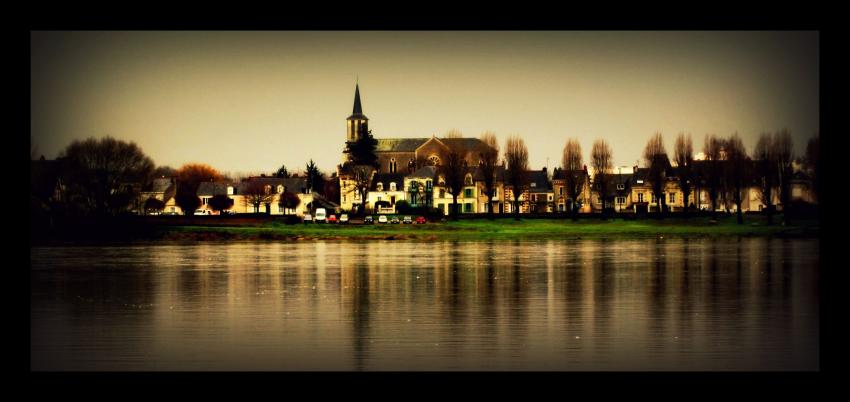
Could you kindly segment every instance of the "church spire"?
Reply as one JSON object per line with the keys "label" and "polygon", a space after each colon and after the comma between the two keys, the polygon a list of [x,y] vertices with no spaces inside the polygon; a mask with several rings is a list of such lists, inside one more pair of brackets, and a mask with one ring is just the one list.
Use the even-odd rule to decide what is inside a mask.
{"label": "church spire", "polygon": [[361,114],[362,114],[362,110],[360,97],[359,90],[359,81],[356,85],[355,96],[354,102],[353,113],[354,115]]}

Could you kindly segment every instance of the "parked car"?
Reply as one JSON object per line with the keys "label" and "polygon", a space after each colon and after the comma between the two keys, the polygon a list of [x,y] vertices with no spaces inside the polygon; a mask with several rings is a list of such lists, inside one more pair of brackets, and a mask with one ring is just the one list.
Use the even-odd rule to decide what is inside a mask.
{"label": "parked car", "polygon": [[399,224],[400,222],[399,218],[394,216],[391,220],[391,224]]}
{"label": "parked car", "polygon": [[418,216],[420,217],[417,217],[415,223],[418,224],[423,224],[427,223],[426,218],[422,216]]}
{"label": "parked car", "polygon": [[311,214],[305,214],[303,218],[303,223],[308,224],[306,223],[311,223],[313,222],[313,218]]}
{"label": "parked car", "polygon": [[372,216],[366,216],[364,220],[364,224],[373,224],[374,222],[374,220]]}
{"label": "parked car", "polygon": [[339,223],[341,224],[345,224],[349,222],[349,219],[347,214],[342,214],[339,219]]}
{"label": "parked car", "polygon": [[380,215],[378,219],[378,223],[384,223],[384,224],[388,223],[387,217],[384,215]]}
{"label": "parked car", "polygon": [[209,215],[209,211],[202,209],[196,209],[194,213],[194,215]]}
{"label": "parked car", "polygon": [[413,222],[412,217],[410,216],[404,216],[403,220],[402,221],[403,224],[412,224]]}
{"label": "parked car", "polygon": [[317,208],[316,210],[316,214],[314,219],[315,223],[325,223],[327,222],[326,215],[326,209],[324,208]]}
{"label": "parked car", "polygon": [[337,217],[333,214],[329,216],[327,220],[328,223],[337,223]]}

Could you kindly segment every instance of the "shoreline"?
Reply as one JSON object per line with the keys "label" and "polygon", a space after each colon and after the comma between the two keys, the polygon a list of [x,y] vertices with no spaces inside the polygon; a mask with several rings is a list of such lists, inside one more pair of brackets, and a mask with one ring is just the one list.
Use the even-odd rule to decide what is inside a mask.
{"label": "shoreline", "polygon": [[745,220],[744,224],[738,225],[734,217],[721,217],[715,224],[705,218],[679,218],[636,220],[578,221],[559,219],[540,219],[515,221],[512,217],[493,220],[453,221],[421,225],[411,224],[380,224],[370,225],[300,224],[288,225],[277,223],[235,226],[160,226],[136,228],[125,233],[99,233],[95,236],[55,236],[31,240],[31,246],[71,246],[121,244],[174,244],[207,242],[318,241],[474,241],[547,240],[611,239],[649,239],[666,238],[695,239],[727,237],[808,238],[819,238],[819,222],[815,220],[801,220],[784,227],[779,221],[770,226],[753,219]]}

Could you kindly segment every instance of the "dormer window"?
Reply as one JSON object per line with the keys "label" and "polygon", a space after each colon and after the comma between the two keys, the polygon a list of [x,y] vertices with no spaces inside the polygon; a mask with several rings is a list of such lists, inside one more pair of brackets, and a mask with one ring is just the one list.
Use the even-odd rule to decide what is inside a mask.
{"label": "dormer window", "polygon": [[227,194],[229,195],[233,195],[234,193],[234,187],[232,186],[228,186],[227,189]]}
{"label": "dormer window", "polygon": [[467,174],[465,177],[465,185],[471,185],[473,184],[472,177],[470,174]]}
{"label": "dormer window", "polygon": [[284,186],[280,185],[278,185],[277,188],[277,193],[279,193],[279,194],[284,192]]}
{"label": "dormer window", "polygon": [[536,182],[531,182],[530,185],[530,187],[535,188],[536,186]]}
{"label": "dormer window", "polygon": [[267,195],[271,193],[271,185],[265,185],[264,187],[264,191]]}
{"label": "dormer window", "polygon": [[396,184],[395,182],[391,182],[390,185],[390,191],[396,191],[397,187],[396,188]]}
{"label": "dormer window", "polygon": [[625,187],[624,184],[618,184],[617,187],[618,190],[624,190]]}
{"label": "dormer window", "polygon": [[383,184],[379,182],[376,187],[377,191],[383,191]]}

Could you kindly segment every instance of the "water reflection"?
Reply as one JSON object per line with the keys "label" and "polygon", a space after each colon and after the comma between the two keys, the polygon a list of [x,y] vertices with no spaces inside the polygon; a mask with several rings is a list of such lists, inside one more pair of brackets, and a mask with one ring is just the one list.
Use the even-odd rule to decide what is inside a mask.
{"label": "water reflection", "polygon": [[818,240],[732,238],[728,239],[690,239],[469,242],[349,242],[235,243],[163,246],[32,248],[31,366],[35,370],[625,370],[813,370],[818,368]]}

